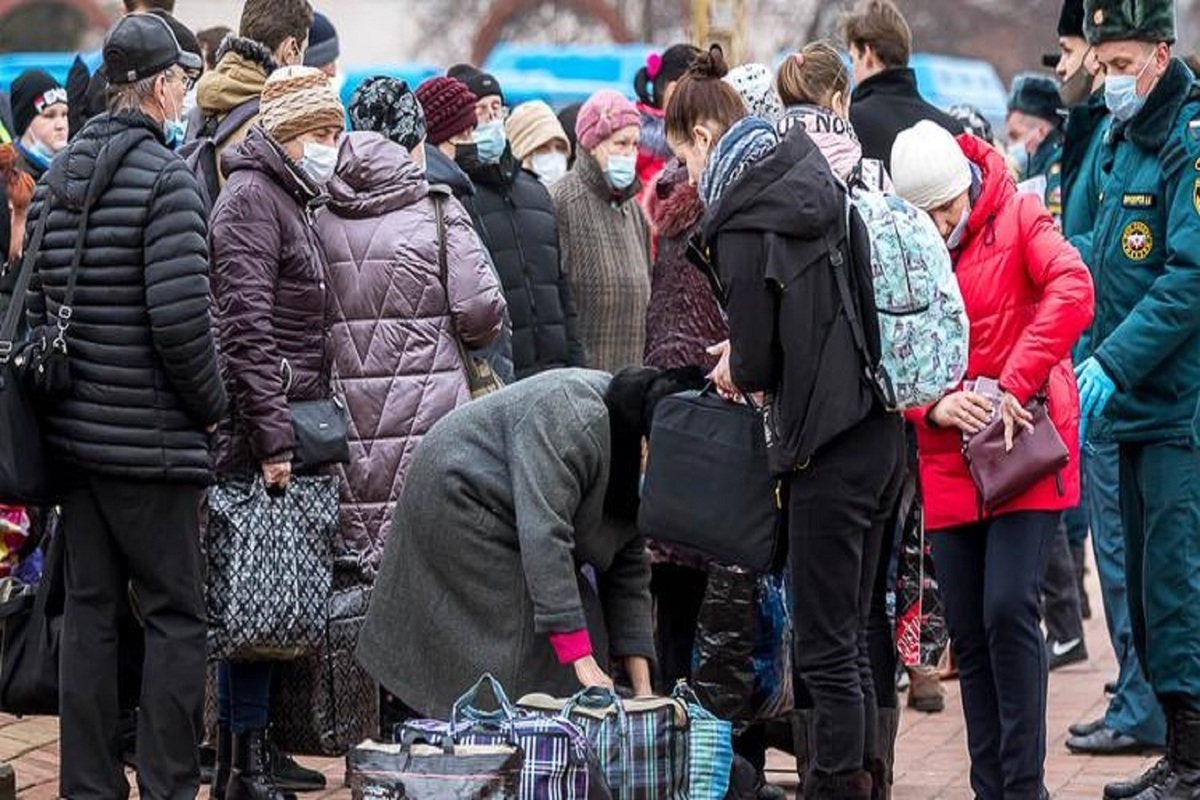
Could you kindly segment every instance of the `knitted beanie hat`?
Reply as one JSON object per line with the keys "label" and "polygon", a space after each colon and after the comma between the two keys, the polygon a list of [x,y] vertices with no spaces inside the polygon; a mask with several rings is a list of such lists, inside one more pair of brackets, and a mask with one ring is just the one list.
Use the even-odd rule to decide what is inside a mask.
{"label": "knitted beanie hat", "polygon": [[426,81],[417,88],[416,97],[424,111],[428,132],[428,143],[437,146],[475,127],[477,123],[475,107],[478,98],[460,80],[444,77],[435,77]]}
{"label": "knitted beanie hat", "polygon": [[739,66],[731,70],[723,79],[740,94],[752,114],[773,124],[778,124],[783,117],[783,105],[775,87],[775,75],[765,66],[756,62]]}
{"label": "knitted beanie hat", "polygon": [[314,12],[313,19],[309,32],[308,43],[304,57],[304,65],[319,68],[337,61],[340,55],[339,39],[336,30],[328,17],[320,12]]}
{"label": "knitted beanie hat", "polygon": [[344,128],[344,111],[326,75],[316,68],[300,66],[289,66],[275,70],[267,80],[262,91],[260,107],[260,122],[266,133],[278,143],[286,143],[306,133],[325,128]]}
{"label": "knitted beanie hat", "polygon": [[504,103],[504,97],[502,89],[496,78],[492,75],[481,70],[469,64],[456,64],[447,71],[446,76],[463,82],[479,101],[490,96],[498,96]]}
{"label": "knitted beanie hat", "polygon": [[22,73],[11,83],[11,103],[16,137],[23,136],[34,119],[50,106],[60,103],[66,104],[68,100],[67,92],[49,73],[39,69],[31,69]]}
{"label": "knitted beanie hat", "polygon": [[928,211],[940,207],[970,189],[972,179],[970,164],[954,137],[942,127],[931,121],[925,120],[899,134],[894,143],[891,156],[892,179],[898,194],[922,210]]}
{"label": "knitted beanie hat", "polygon": [[351,128],[356,131],[373,131],[381,134],[410,151],[426,138],[426,121],[424,113],[415,95],[403,80],[385,76],[368,78],[352,94],[349,105],[349,116]]}
{"label": "knitted beanie hat", "polygon": [[517,160],[522,162],[541,147],[556,140],[563,142],[570,150],[570,142],[562,125],[549,105],[542,101],[535,100],[520,104],[512,113],[506,123],[507,134],[513,153]]}
{"label": "knitted beanie hat", "polygon": [[580,110],[576,123],[577,142],[582,149],[590,151],[608,139],[623,128],[641,125],[641,117],[635,105],[616,90],[601,90],[590,97]]}

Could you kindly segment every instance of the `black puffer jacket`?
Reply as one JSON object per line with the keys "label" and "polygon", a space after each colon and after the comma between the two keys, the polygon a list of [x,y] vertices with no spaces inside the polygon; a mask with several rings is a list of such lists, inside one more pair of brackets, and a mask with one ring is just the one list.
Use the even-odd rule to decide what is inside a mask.
{"label": "black puffer jacket", "polygon": [[865,375],[864,364],[854,340],[833,267],[834,258],[846,259],[852,246],[855,257],[847,265],[847,275],[873,361],[879,361],[879,333],[870,274],[869,242],[865,228],[855,213],[849,235],[846,229],[846,194],[832,174],[824,155],[801,128],[793,129],[774,152],[747,170],[709,211],[704,230],[725,294],[732,353],[730,366],[734,383],[746,392],[767,392],[772,395],[768,418],[768,449],[773,469],[784,473],[806,464],[826,444],[858,424],[879,407]]}
{"label": "black puffer jacket", "polygon": [[28,218],[32,231],[46,202],[52,205],[28,303],[30,323],[35,327],[56,319],[64,299],[86,196],[97,198],[88,215],[68,340],[72,378],[70,395],[49,410],[47,437],[53,452],[69,464],[94,473],[142,480],[208,483],[212,470],[205,427],[220,420],[227,404],[218,369],[210,310],[205,212],[196,180],[180,158],[165,147],[160,127],[143,115],[102,115],[89,122],[38,185]]}
{"label": "black puffer jacket", "polygon": [[894,67],[861,82],[853,92],[850,114],[852,126],[862,144],[863,157],[882,161],[889,172],[892,146],[899,133],[924,120],[933,121],[956,136],[964,131],[961,122],[924,100],[918,89],[914,70]]}
{"label": "black puffer jacket", "polygon": [[498,165],[467,165],[467,172],[476,188],[475,195],[463,201],[477,225],[479,235],[490,252],[500,277],[512,324],[512,344],[515,375],[519,379],[553,368],[584,366],[584,357],[576,326],[576,315],[566,268],[561,259],[555,208],[545,187],[532,175],[522,169],[508,149]]}

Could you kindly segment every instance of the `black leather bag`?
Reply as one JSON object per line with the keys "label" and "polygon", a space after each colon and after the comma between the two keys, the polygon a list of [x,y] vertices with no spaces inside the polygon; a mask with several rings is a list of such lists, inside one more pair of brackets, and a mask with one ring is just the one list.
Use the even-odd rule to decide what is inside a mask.
{"label": "black leather bag", "polygon": [[782,553],[780,530],[782,502],[780,483],[772,474],[768,461],[762,412],[748,404],[729,402],[709,389],[685,392],[665,398],[656,407],[650,438],[646,472],[637,526],[647,538],[679,547],[728,566],[737,566],[769,572],[780,565]]}
{"label": "black leather bag", "polygon": [[293,464],[298,470],[313,469],[335,463],[346,463],[350,461],[348,437],[349,432],[346,413],[340,398],[335,399],[293,402],[289,404],[295,440],[295,448],[293,454]]}
{"label": "black leather bag", "polygon": [[30,345],[17,341],[29,286],[35,267],[36,255],[41,246],[50,204],[45,203],[31,242],[19,267],[12,294],[0,326],[0,501],[24,505],[40,505],[52,500],[52,483],[36,400],[26,380]]}

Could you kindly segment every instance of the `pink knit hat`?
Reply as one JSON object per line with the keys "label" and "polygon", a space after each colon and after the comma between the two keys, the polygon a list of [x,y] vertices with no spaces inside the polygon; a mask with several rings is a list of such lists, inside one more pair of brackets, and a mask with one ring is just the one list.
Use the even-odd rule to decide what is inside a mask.
{"label": "pink knit hat", "polygon": [[590,151],[621,129],[635,125],[640,127],[641,118],[636,106],[616,90],[602,90],[591,96],[580,110],[576,124],[576,133],[579,145],[584,149]]}

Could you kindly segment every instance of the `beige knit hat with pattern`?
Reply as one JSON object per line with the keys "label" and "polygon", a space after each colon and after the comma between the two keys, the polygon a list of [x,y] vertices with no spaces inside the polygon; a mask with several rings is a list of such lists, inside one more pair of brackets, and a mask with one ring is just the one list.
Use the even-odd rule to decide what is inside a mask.
{"label": "beige knit hat with pattern", "polygon": [[301,66],[289,66],[278,69],[270,75],[263,88],[260,105],[260,123],[267,134],[277,142],[286,143],[308,132],[332,127],[343,128],[345,120],[343,108],[327,76],[318,69]]}

